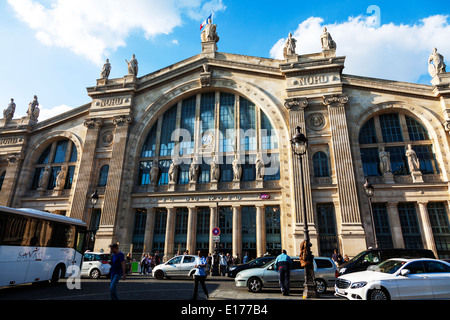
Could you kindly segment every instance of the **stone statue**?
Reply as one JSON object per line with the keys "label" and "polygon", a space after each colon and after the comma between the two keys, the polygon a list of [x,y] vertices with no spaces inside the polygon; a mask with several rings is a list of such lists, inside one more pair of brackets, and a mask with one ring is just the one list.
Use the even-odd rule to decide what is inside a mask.
{"label": "stone statue", "polygon": [[332,38],[330,33],[328,32],[326,27],[323,28],[323,33],[321,36],[321,40],[322,50],[335,50],[336,48],[336,44],[334,40]]}
{"label": "stone statue", "polygon": [[406,156],[408,160],[408,165],[411,173],[416,172],[420,172],[420,163],[418,158],[416,152],[412,149],[411,144],[408,144],[408,148],[406,152]]}
{"label": "stone statue", "polygon": [[55,183],[55,189],[63,189],[64,187],[65,182],[66,178],[67,168],[66,166],[62,166],[60,171],[58,172]]}
{"label": "stone statue", "polygon": [[255,160],[256,178],[257,180],[261,180],[264,178],[265,170],[264,163],[262,159],[260,154],[258,154],[257,157],[256,162]]}
{"label": "stone statue", "polygon": [[218,37],[216,29],[217,29],[217,25],[212,23],[211,19],[208,19],[208,23],[205,27],[203,31],[201,33],[201,41],[204,42],[209,41],[213,41],[216,43],[218,42],[220,38]]}
{"label": "stone statue", "polygon": [[150,171],[150,182],[152,185],[156,185],[158,183],[159,173],[160,168],[159,167],[157,164],[158,163],[153,163],[151,168]]}
{"label": "stone statue", "polygon": [[213,158],[211,165],[211,182],[218,182],[218,181],[220,177],[220,167],[217,163],[215,159]]}
{"label": "stone statue", "polygon": [[292,37],[292,33],[289,33],[288,39],[286,41],[284,49],[284,57],[286,58],[290,55],[295,55],[296,53],[296,44],[297,40],[296,39]]}
{"label": "stone statue", "polygon": [[444,57],[440,54],[437,52],[437,48],[434,48],[432,53],[429,58],[428,63],[428,69],[429,73],[433,78],[438,74],[445,73],[446,71],[446,66],[444,62]]}
{"label": "stone statue", "polygon": [[13,98],[11,98],[11,101],[6,109],[4,109],[3,114],[5,121],[9,121],[13,119],[14,114],[16,106],[16,105]]}
{"label": "stone statue", "polygon": [[176,160],[174,159],[169,168],[168,174],[169,176],[169,183],[177,183],[178,173],[178,164]]}
{"label": "stone statue", "polygon": [[197,182],[198,175],[199,171],[199,165],[195,163],[193,161],[190,166],[189,171],[189,178],[190,182]]}
{"label": "stone statue", "polygon": [[101,78],[104,79],[108,79],[108,78],[110,74],[111,68],[111,64],[109,63],[109,59],[106,59],[106,61],[104,65],[103,66],[101,73]]}
{"label": "stone statue", "polygon": [[383,174],[386,173],[391,173],[390,154],[389,152],[385,151],[385,147],[381,147],[381,149],[379,153],[380,165],[379,163],[381,173]]}
{"label": "stone statue", "polygon": [[38,190],[42,190],[45,189],[48,182],[49,174],[49,166],[45,167],[43,172],[42,173],[38,183]]}
{"label": "stone statue", "polygon": [[137,76],[138,72],[138,62],[136,58],[135,57],[135,53],[134,55],[133,53],[132,58],[130,61],[125,60],[128,66],[128,74],[131,75]]}
{"label": "stone statue", "polygon": [[40,111],[38,107],[39,105],[37,96],[35,95],[33,100],[29,103],[29,107],[27,111],[27,114],[32,120],[37,121]]}
{"label": "stone statue", "polygon": [[239,162],[239,157],[238,159],[237,155],[233,161],[232,166],[234,175],[234,179],[232,180],[239,181],[241,180],[242,172],[242,168],[240,163]]}

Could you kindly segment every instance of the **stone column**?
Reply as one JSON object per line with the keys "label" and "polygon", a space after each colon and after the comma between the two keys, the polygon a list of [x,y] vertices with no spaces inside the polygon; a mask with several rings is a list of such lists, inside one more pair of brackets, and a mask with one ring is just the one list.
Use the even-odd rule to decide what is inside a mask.
{"label": "stone column", "polygon": [[164,261],[166,261],[172,257],[174,256],[174,242],[175,234],[176,212],[176,208],[167,208],[167,218],[166,227],[165,242],[164,257]]}
{"label": "stone column", "polygon": [[242,254],[242,214],[241,207],[239,206],[233,206],[233,211],[232,242],[232,255],[235,257],[237,253],[241,258]]}
{"label": "stone column", "polygon": [[398,211],[398,203],[389,202],[388,205],[388,215],[391,232],[393,243],[394,248],[405,248],[405,246],[402,231],[401,224]]}
{"label": "stone column", "polygon": [[94,176],[93,171],[94,166],[95,152],[97,144],[99,131],[102,124],[102,119],[97,118],[95,119],[89,119],[84,122],[84,125],[87,129],[86,137],[84,142],[82,154],[79,164],[78,174],[76,177],[76,181],[73,186],[74,189],[73,194],[72,206],[70,206],[70,212],[68,216],[85,221],[89,220],[85,215],[88,213],[90,208],[86,206],[86,202],[89,201],[90,193],[89,195],[92,177]]}
{"label": "stone column", "polygon": [[197,219],[197,208],[195,207],[188,207],[188,216],[187,237],[187,241],[186,248],[189,254],[196,254],[195,249],[196,249]]}
{"label": "stone column", "polygon": [[6,169],[6,173],[4,179],[0,194],[0,205],[5,206],[11,206],[14,199],[14,195],[16,190],[16,186],[19,175],[20,168],[24,158],[22,153],[14,153],[12,154],[8,154],[7,157],[8,165]]}
{"label": "stone column", "polygon": [[264,206],[256,206],[256,241],[257,257],[264,255],[266,251],[266,230],[265,215]]}
{"label": "stone column", "polygon": [[114,136],[114,140],[110,164],[108,179],[108,183],[106,187],[102,216],[98,233],[99,237],[105,241],[112,242],[116,236],[114,229],[116,227],[121,227],[116,222],[118,214],[120,213],[126,217],[127,213],[121,211],[120,194],[122,179],[124,172],[124,162],[126,145],[129,125],[132,121],[131,117],[127,116],[118,116],[113,118],[113,122],[116,126]]}
{"label": "stone column", "polygon": [[348,97],[340,95],[341,96],[331,96],[325,97],[323,102],[328,108],[331,133],[332,148],[334,155],[336,165],[335,169],[336,171],[337,185],[341,216],[341,231],[342,243],[344,252],[359,252],[366,249],[365,236],[364,230],[362,224],[359,205],[357,197],[356,182],[353,168],[354,168],[352,159],[345,109],[344,105],[348,102]]}
{"label": "stone column", "polygon": [[218,207],[214,206],[215,207],[210,207],[210,223],[209,242],[209,252],[211,252],[213,254],[215,250],[215,244],[213,240],[212,230],[216,227],[218,227]]}
{"label": "stone column", "polygon": [[147,212],[146,223],[145,227],[144,240],[144,253],[145,251],[149,252],[152,252],[153,240],[154,233],[155,213],[155,207],[150,207],[146,208]]}
{"label": "stone column", "polygon": [[430,250],[432,250],[436,257],[438,256],[437,249],[434,241],[434,237],[431,225],[427,208],[427,201],[420,201],[418,202],[419,212],[419,224],[420,224],[423,235],[422,237],[425,242],[425,247]]}

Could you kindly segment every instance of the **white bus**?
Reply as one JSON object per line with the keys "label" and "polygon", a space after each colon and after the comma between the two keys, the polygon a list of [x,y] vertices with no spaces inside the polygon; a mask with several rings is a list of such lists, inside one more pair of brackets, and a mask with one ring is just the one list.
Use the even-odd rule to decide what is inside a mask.
{"label": "white bus", "polygon": [[86,232],[86,224],[80,220],[32,209],[16,209],[0,206],[0,287],[44,281],[58,282],[60,278],[65,278],[69,276],[70,266],[76,266],[81,269],[82,258],[85,247]]}

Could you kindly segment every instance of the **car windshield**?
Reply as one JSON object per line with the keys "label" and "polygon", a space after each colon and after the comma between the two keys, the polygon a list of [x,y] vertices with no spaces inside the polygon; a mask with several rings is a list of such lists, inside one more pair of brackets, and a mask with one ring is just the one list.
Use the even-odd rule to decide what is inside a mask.
{"label": "car windshield", "polygon": [[397,260],[388,260],[379,264],[374,268],[370,269],[373,271],[379,272],[392,274],[394,273],[403,266],[406,262],[407,261]]}

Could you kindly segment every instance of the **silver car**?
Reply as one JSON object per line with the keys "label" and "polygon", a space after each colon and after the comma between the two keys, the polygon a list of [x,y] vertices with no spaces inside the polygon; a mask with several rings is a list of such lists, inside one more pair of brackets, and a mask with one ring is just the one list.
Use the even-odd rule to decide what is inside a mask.
{"label": "silver car", "polygon": [[196,255],[180,255],[172,258],[166,262],[158,265],[153,268],[152,272],[154,277],[158,279],[163,279],[164,277],[168,278],[173,277],[188,277],[192,278],[196,270],[195,266],[195,260],[199,257]]}
{"label": "silver car", "polygon": [[[275,261],[261,268],[257,268],[244,270],[238,273],[235,279],[236,286],[241,287],[247,287],[250,292],[257,292],[261,291],[263,287],[272,288],[279,288],[279,282],[278,273],[275,269]],[[316,287],[318,293],[324,293],[328,287],[334,287],[335,281],[337,275],[337,268],[333,261],[329,258],[323,257],[314,257],[314,267]],[[299,257],[291,257],[293,262],[290,274],[290,288],[299,288],[303,287],[304,279],[304,269],[300,265]]]}
{"label": "silver car", "polygon": [[103,253],[99,252],[85,252],[83,259],[81,271],[81,276],[85,277],[89,277],[93,279],[98,279],[102,276],[109,277],[110,273],[111,266],[109,262],[111,258],[110,254]]}

